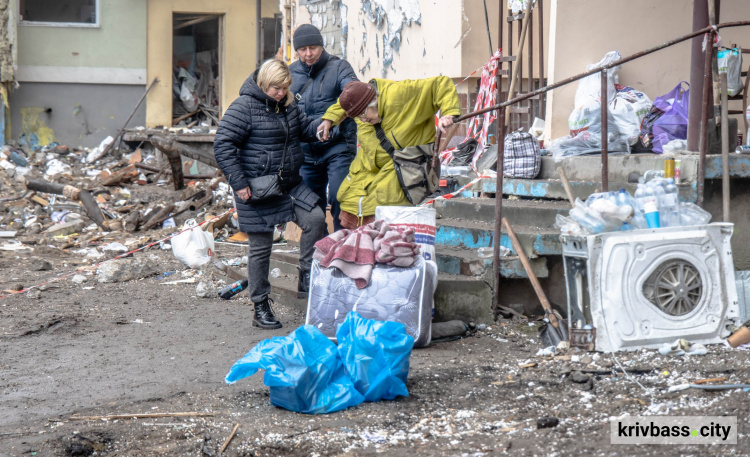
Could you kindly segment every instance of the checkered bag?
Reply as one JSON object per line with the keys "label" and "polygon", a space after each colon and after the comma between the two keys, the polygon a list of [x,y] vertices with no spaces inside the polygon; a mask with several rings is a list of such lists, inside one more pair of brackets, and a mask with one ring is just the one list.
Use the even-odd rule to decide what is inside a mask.
{"label": "checkered bag", "polygon": [[504,142],[503,174],[507,177],[533,179],[539,174],[541,165],[541,153],[538,141],[531,134],[524,132],[518,131],[506,135]]}

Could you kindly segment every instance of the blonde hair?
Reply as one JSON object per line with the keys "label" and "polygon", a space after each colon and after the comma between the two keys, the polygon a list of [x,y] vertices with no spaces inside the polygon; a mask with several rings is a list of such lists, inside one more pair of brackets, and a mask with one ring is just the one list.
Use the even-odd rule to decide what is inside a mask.
{"label": "blonde hair", "polygon": [[[257,85],[266,93],[270,86],[282,86],[291,84],[292,80],[292,77],[288,67],[285,62],[275,59],[269,59],[262,64],[257,77]],[[289,93],[287,93],[284,105],[288,106],[293,100]]]}

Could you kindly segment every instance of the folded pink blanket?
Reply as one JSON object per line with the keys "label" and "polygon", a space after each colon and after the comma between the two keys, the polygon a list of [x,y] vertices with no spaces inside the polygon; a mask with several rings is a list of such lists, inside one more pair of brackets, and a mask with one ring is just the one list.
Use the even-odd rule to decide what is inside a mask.
{"label": "folded pink blanket", "polygon": [[381,219],[353,230],[343,229],[332,234],[316,243],[313,258],[319,261],[324,268],[336,267],[346,275],[354,280],[356,287],[363,290],[369,283],[375,262],[401,267],[411,267],[420,253],[419,245],[414,242],[414,232],[412,228],[391,227]]}

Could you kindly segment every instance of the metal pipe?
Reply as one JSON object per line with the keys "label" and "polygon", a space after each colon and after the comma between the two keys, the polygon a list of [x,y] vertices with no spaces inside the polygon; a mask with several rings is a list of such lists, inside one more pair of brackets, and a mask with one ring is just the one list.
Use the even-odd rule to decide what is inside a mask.
{"label": "metal pipe", "polygon": [[[498,115],[498,128],[500,132],[497,142],[497,163],[495,205],[495,221],[493,241],[493,272],[494,278],[493,315],[497,313],[498,308],[500,305],[500,287],[501,279],[500,256],[500,245],[502,233],[502,215],[503,193],[503,175],[504,147],[505,125],[505,110],[500,109]],[[498,100],[500,96],[500,92],[498,87]]]}
{"label": "metal pipe", "polygon": [[[539,20],[539,88],[543,87],[545,74],[544,68],[544,14],[543,6],[544,0],[537,0]],[[546,118],[546,94],[541,94],[539,101],[539,106],[540,118]]]}
{"label": "metal pipe", "polygon": [[721,81],[721,131],[722,153],[722,198],[723,222],[730,222],[730,190],[729,167],[729,141],[727,89],[728,83],[727,72],[720,73]]}
{"label": "metal pipe", "polygon": [[262,61],[262,21],[261,0],[256,0],[256,68],[260,68]]}
{"label": "metal pipe", "polygon": [[607,70],[603,69],[601,72],[601,93],[600,97],[601,103],[600,116],[601,114],[601,146],[602,144],[601,156],[602,192],[608,192],[608,95]]}
{"label": "metal pipe", "polygon": [[710,111],[713,106],[710,102],[712,87],[712,68],[713,52],[714,30],[709,26],[706,50],[704,54],[704,81],[702,107],[703,105],[700,134],[697,192],[697,204],[702,207],[704,198],[705,176],[705,162],[708,144],[708,120],[711,115]]}
{"label": "metal pipe", "polygon": [[[690,84],[687,144],[688,150],[695,151],[699,149],[700,128],[699,130],[702,110],[703,76],[703,70],[702,65],[697,64],[703,59],[702,40],[700,37],[692,38],[691,47]],[[708,0],[693,0],[693,23],[692,30],[697,30],[705,27],[709,25],[708,16]]]}
{"label": "metal pipe", "polygon": [[[539,94],[544,93],[579,80],[591,75],[599,72],[603,69],[609,69],[637,59],[703,34],[713,31],[713,27],[707,27],[705,28],[634,54],[602,67],[598,67],[591,70],[565,79],[536,90],[530,93],[521,95],[505,101],[497,105],[473,112],[467,114],[457,119],[459,121],[505,107],[509,106]],[[716,25],[716,29],[744,26],[750,25],[750,21],[737,21]]]}
{"label": "metal pipe", "polygon": [[[527,56],[528,66],[528,77],[527,92],[530,92],[534,90],[533,83],[533,10],[529,9],[528,26],[528,52]],[[534,116],[534,100],[530,99],[528,104],[529,110],[527,117],[529,124],[527,127],[530,127]]]}

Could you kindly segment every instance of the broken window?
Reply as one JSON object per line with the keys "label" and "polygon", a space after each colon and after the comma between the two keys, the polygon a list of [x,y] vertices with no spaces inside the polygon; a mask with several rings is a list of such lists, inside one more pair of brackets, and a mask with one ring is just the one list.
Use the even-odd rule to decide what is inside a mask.
{"label": "broken window", "polygon": [[98,25],[98,20],[99,0],[20,0],[20,13],[22,21],[26,23],[48,23],[75,24]]}
{"label": "broken window", "polygon": [[220,57],[221,15],[174,14],[173,29],[173,125],[192,127],[199,125],[206,127],[217,126],[220,115]]}

